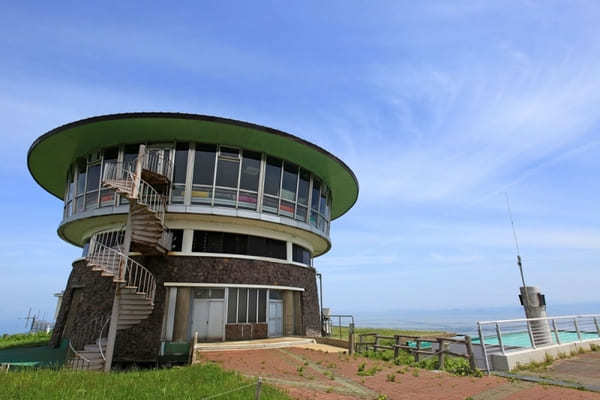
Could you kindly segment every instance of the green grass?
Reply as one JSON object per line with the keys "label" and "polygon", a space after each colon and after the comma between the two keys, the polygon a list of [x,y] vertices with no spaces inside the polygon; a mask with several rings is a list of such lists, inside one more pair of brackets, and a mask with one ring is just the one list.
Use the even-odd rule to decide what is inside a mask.
{"label": "green grass", "polygon": [[[425,358],[416,363],[413,355],[404,350],[400,350],[396,359],[394,359],[394,352],[390,350],[376,351],[370,350],[359,354],[367,358],[392,362],[396,365],[402,365],[431,370],[435,370],[439,369],[439,362],[437,356]],[[477,376],[481,376],[481,372],[478,370],[473,371],[470,367],[469,361],[461,357],[445,357],[444,364],[444,370],[455,375],[465,376],[470,375]]]}
{"label": "green grass", "polygon": [[[377,333],[382,336],[406,335],[407,336],[423,336],[427,337],[434,336],[447,336],[452,334],[442,331],[407,330],[399,329],[383,328],[355,327],[355,342],[358,342],[358,335],[368,333]],[[341,326],[341,339],[348,340],[348,326]],[[340,328],[337,326],[333,326],[331,338],[340,338]],[[368,338],[368,340],[375,340],[372,338]]]}
{"label": "green grass", "polygon": [[38,346],[47,345],[50,339],[52,333],[39,332],[34,334],[20,334],[8,335],[0,336],[0,350],[12,348],[17,347],[33,347]]}
{"label": "green grass", "polygon": [[[254,398],[256,380],[245,378],[234,372],[223,371],[217,364],[207,363],[188,367],[154,370],[140,370],[107,374],[96,372],[77,372],[66,370],[41,369],[30,371],[20,371],[0,373],[0,398],[23,399],[134,399],[198,399],[222,393],[248,385],[245,389],[227,394],[218,398],[235,400]],[[261,395],[262,400],[289,400],[288,396],[279,390],[263,383]]]}

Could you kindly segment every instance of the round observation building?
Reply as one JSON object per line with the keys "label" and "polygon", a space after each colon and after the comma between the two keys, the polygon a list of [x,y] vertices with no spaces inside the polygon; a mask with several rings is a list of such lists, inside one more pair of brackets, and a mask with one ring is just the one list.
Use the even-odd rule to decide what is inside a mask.
{"label": "round observation building", "polygon": [[292,335],[317,336],[321,333],[319,305],[314,258],[330,250],[330,223],[350,209],[358,197],[358,181],[348,166],[324,149],[285,132],[240,121],[200,115],[172,113],[132,113],[101,116],[77,121],[49,131],[35,141],[28,152],[28,167],[35,180],[50,193],[64,200],[63,218],[58,228],[59,237],[83,249],[82,257],[74,261],[51,342],[71,341],[70,364],[92,369],[110,368],[112,360],[142,362],[185,353],[185,346],[195,335],[198,341],[245,340]]}

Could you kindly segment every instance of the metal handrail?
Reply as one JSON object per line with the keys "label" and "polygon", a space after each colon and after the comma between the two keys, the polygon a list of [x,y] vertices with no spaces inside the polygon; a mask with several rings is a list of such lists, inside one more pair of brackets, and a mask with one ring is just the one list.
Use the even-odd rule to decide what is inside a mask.
{"label": "metal handrail", "polygon": [[577,314],[579,315],[558,316],[542,317],[530,318],[510,319],[506,320],[484,321],[478,321],[478,323],[483,325],[488,324],[504,323],[517,322],[536,321],[557,319],[562,319],[585,318],[600,318],[600,314]]}
{"label": "metal handrail", "polygon": [[141,204],[145,206],[151,211],[157,214],[160,221],[164,224],[164,219],[167,205],[166,202],[166,197],[158,192],[153,186],[143,180],[140,179],[140,183],[139,188],[137,199],[138,204]]}
{"label": "metal handrail", "polygon": [[127,185],[133,187],[134,179],[133,181],[132,167],[132,163],[130,162],[125,163],[121,161],[116,161],[110,160],[104,162],[102,177],[102,182],[107,181],[125,181]]}
{"label": "metal handrail", "polygon": [[146,150],[142,159],[142,168],[150,171],[157,174],[165,176],[168,179],[170,179],[174,166],[173,160],[165,156],[163,152],[150,151]]}
{"label": "metal handrail", "polygon": [[108,325],[111,319],[110,316],[109,316],[104,323],[100,332],[98,340],[98,346],[100,355],[104,361],[106,358],[102,349],[102,341],[103,335],[101,334],[105,331],[104,330]]}
{"label": "metal handrail", "polygon": [[[478,321],[477,326],[479,337],[479,343],[482,347],[487,371],[491,370],[488,360],[489,353],[498,352],[502,354],[512,351],[520,351],[526,348],[534,349],[569,343],[580,343],[590,340],[600,340],[600,326],[598,322],[600,314],[583,314],[579,315],[556,316],[489,321]],[[528,342],[523,343],[523,339],[510,340],[510,335],[528,335]],[[487,334],[483,329],[487,327]]]}
{"label": "metal handrail", "polygon": [[[121,190],[127,192],[128,198],[133,198],[135,193],[136,175],[133,169],[134,161],[126,163],[115,161],[109,161],[105,163],[103,175],[103,184],[118,186]],[[152,185],[140,178],[136,199],[138,204],[144,205],[151,211],[156,214],[163,225],[167,205],[166,196],[158,192]],[[150,159],[147,153],[145,159]]]}
{"label": "metal handrail", "polygon": [[86,259],[89,264],[96,265],[112,275],[127,286],[136,287],[138,293],[144,293],[144,297],[154,303],[154,299],[156,288],[156,281],[154,275],[146,268],[143,265],[128,257],[116,249],[107,246],[101,243],[97,242],[93,238],[90,242],[90,250]]}
{"label": "metal handrail", "polygon": [[69,339],[68,344],[70,349],[75,355],[83,360],[88,363],[92,362],[91,361],[81,354],[76,350],[74,348],[72,345],[72,343]]}

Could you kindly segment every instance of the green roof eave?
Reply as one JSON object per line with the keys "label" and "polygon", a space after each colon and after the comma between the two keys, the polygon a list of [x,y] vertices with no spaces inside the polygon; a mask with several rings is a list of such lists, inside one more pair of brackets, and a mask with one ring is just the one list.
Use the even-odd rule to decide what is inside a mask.
{"label": "green roof eave", "polygon": [[99,149],[127,143],[193,141],[228,145],[261,152],[293,162],[309,170],[324,180],[332,191],[332,219],[337,218],[350,209],[357,200],[359,188],[355,175],[347,165],[327,151],[313,144],[290,134],[270,128],[244,122],[204,115],[172,113],[128,113],[94,117],[74,122],[49,131],[34,142],[28,151],[28,167],[35,180],[45,189],[58,198],[63,198],[68,167],[77,158]]}

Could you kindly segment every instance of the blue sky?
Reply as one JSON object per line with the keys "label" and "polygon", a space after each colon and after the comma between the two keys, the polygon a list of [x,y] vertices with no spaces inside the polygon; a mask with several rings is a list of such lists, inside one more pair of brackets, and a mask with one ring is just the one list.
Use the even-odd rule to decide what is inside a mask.
{"label": "blue sky", "polygon": [[216,2],[133,4],[77,2],[56,4],[17,2],[4,4],[0,19],[0,135],[3,145],[1,214],[4,227],[0,233],[0,332],[20,330],[28,307],[51,314],[54,307],[53,293],[64,288],[73,260],[81,251],[61,241],[56,234],[63,204],[36,185],[26,169],[26,151],[35,138],[58,125],[94,115],[133,111],[175,111],[216,115],[258,123],[287,131],[320,145],[343,159],[355,171],[361,186],[356,207],[332,224],[333,249],[314,263],[325,279],[325,302],[336,311],[353,312],[370,309],[433,309],[515,305],[520,278],[514,262],[514,246],[503,193],[509,191],[528,282],[542,287],[550,304],[599,302],[600,218],[599,214],[600,130],[600,5],[594,1],[428,2]]}

